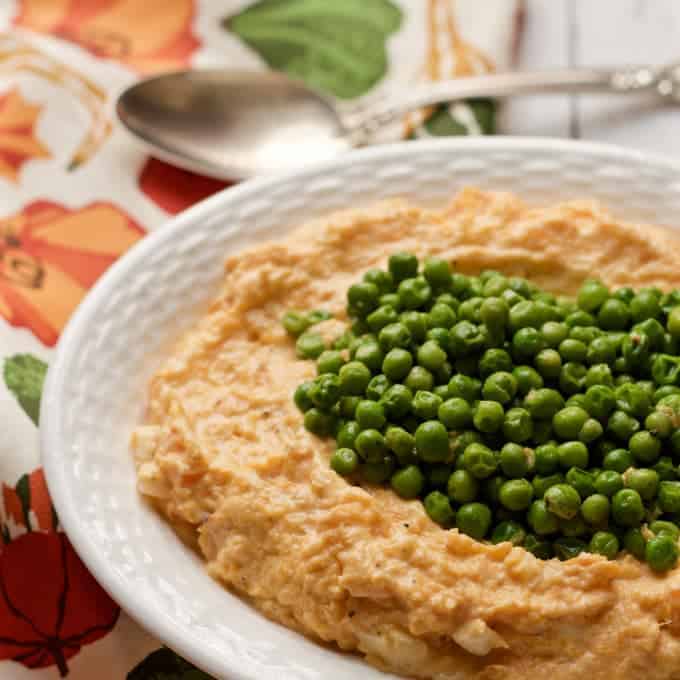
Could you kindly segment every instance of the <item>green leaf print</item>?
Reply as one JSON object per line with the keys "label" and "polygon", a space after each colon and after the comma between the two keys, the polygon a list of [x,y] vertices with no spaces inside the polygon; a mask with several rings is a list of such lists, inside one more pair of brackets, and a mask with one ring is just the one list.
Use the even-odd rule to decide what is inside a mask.
{"label": "green leaf print", "polygon": [[127,680],[213,680],[212,676],[201,671],[168,648],[164,647],[153,652],[128,673]]}
{"label": "green leaf print", "polygon": [[367,92],[385,75],[388,66],[386,39],[400,27],[402,11],[390,0],[261,0],[238,14],[225,18],[222,23],[224,27],[237,35],[259,55],[271,67],[303,80],[311,87],[343,99],[355,98]]}
{"label": "green leaf print", "polygon": [[22,408],[37,426],[39,422],[40,402],[44,380],[47,369],[46,363],[30,354],[18,354],[6,359],[4,365],[4,380],[8,389],[12,392]]}

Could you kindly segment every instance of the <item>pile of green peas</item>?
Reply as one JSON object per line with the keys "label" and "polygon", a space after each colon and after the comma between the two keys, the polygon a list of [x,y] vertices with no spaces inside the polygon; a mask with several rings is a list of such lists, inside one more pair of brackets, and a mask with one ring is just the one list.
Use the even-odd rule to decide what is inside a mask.
{"label": "pile of green peas", "polygon": [[575,300],[553,296],[525,279],[487,270],[474,277],[455,272],[443,259],[429,258],[420,263],[412,253],[402,252],[390,256],[387,270],[369,270],[346,293],[351,327],[328,346],[312,326],[328,317],[324,312],[288,312],[282,323],[295,338],[298,357],[316,360],[319,376],[298,386],[293,397],[308,430],[321,437],[335,437],[337,447],[329,463],[337,473],[358,483],[387,484],[403,499],[421,499],[427,514],[444,528],[454,528],[478,540],[522,546],[539,558],[571,559],[585,550],[612,559],[625,550],[661,573],[677,566],[680,508],[680,291],[665,293],[656,288],[611,290],[598,280],[585,280]]}

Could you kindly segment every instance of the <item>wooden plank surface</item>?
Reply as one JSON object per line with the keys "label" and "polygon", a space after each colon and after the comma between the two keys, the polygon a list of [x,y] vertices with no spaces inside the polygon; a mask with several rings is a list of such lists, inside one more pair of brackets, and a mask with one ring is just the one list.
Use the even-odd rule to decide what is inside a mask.
{"label": "wooden plank surface", "polygon": [[[676,0],[527,0],[527,18],[517,68],[546,68],[566,66],[605,66],[644,63],[662,64],[676,60],[680,63],[680,2]],[[648,97],[588,97],[520,98],[507,103],[500,121],[500,131],[507,134],[572,137],[614,143],[634,148],[680,156],[680,105],[670,105]]]}

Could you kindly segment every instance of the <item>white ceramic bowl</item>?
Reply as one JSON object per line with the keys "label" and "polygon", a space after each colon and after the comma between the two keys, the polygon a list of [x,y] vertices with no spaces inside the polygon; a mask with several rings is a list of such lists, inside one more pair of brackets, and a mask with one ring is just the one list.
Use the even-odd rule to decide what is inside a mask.
{"label": "white ceramic bowl", "polygon": [[352,656],[334,652],[267,620],[205,575],[200,558],[184,548],[170,528],[138,497],[128,443],[131,431],[141,416],[148,379],[169,345],[202,311],[217,289],[225,255],[259,240],[281,236],[303,220],[337,209],[365,204],[387,196],[407,196],[421,202],[445,202],[463,185],[512,191],[535,203],[585,197],[603,200],[618,216],[673,226],[680,221],[680,164],[638,153],[597,145],[540,139],[484,138],[413,142],[364,150],[297,173],[248,182],[219,194],[180,215],[142,241],[104,275],[77,310],[63,334],[47,378],[41,412],[42,451],[47,480],[60,520],[80,556],[106,590],[145,628],[200,667],[219,678],[271,680],[348,680],[387,677]]}

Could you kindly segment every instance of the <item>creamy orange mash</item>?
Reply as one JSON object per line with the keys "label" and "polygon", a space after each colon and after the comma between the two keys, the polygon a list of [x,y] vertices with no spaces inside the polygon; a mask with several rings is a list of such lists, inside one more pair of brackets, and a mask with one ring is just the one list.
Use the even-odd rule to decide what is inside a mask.
{"label": "creamy orange mash", "polygon": [[279,321],[287,308],[328,308],[336,317],[319,327],[332,338],[344,327],[345,290],[369,267],[384,266],[390,254],[402,250],[447,258],[464,274],[491,268],[529,278],[550,291],[572,294],[586,277],[597,276],[610,285],[680,287],[680,238],[662,229],[618,222],[596,204],[581,201],[533,210],[511,195],[469,190],[461,192],[445,210],[427,210],[402,201],[386,202],[365,210],[343,212],[308,224],[281,241],[264,244],[228,259],[223,288],[202,320],[186,334],[151,382],[146,422],[133,434],[140,488],[183,535],[195,539],[211,575],[251,601],[265,615],[303,633],[365,656],[371,663],[405,676],[443,680],[500,680],[544,676],[556,680],[677,680],[680,676],[680,568],[660,577],[629,555],[612,561],[587,553],[567,562],[543,561],[510,544],[484,545],[453,530],[445,531],[427,517],[420,501],[403,501],[388,489],[354,486],[328,468],[334,442],[309,435],[291,398],[297,384],[314,376],[314,362],[299,360]]}

